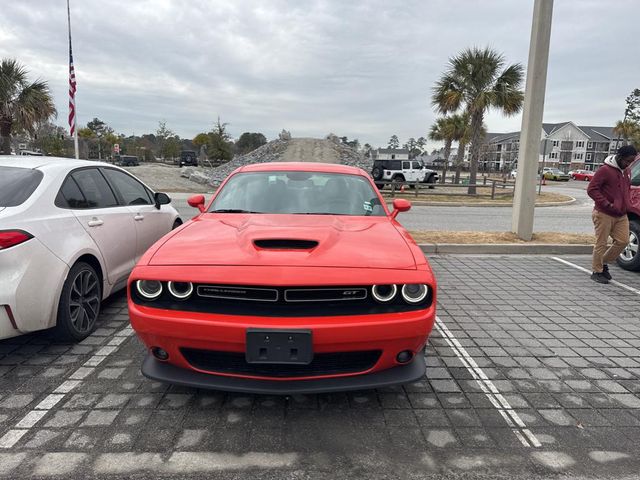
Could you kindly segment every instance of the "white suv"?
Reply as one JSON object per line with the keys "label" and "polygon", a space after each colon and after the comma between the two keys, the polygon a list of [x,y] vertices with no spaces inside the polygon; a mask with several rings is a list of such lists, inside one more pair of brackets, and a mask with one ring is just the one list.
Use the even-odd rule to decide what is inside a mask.
{"label": "white suv", "polygon": [[414,160],[375,160],[371,174],[379,189],[385,185],[377,182],[396,182],[401,183],[406,182],[437,183],[438,175],[436,171],[425,168],[421,162]]}

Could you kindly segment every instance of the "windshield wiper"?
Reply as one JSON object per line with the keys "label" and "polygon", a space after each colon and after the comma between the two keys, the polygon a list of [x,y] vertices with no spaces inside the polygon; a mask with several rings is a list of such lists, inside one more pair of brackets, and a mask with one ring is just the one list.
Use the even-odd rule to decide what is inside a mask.
{"label": "windshield wiper", "polygon": [[211,211],[208,213],[244,213],[259,214],[264,212],[251,211],[240,209],[218,209],[216,210]]}

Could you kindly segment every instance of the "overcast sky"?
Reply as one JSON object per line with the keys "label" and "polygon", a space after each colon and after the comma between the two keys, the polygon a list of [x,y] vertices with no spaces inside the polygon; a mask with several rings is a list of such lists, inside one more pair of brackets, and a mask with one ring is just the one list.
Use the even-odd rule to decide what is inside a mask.
{"label": "overcast sky", "polygon": [[[286,1],[142,0],[71,0],[73,46],[78,86],[77,109],[81,126],[96,116],[126,135],[153,132],[162,118],[180,136],[189,138],[209,129],[218,116],[230,125],[229,132],[237,138],[244,131],[260,131],[272,140],[283,127],[295,136],[323,137],[330,132],[383,147],[394,133],[404,142],[410,137],[425,136],[436,115],[430,104],[431,87],[447,65],[448,58],[468,46],[491,46],[504,53],[508,63],[527,62],[533,0]],[[637,31],[640,3],[636,0],[555,0],[545,112],[545,122],[572,120],[583,125],[611,125],[622,117],[625,97],[640,84]],[[15,57],[26,65],[34,78],[48,79],[59,112],[57,123],[65,126],[68,112],[68,61],[66,1],[62,0],[2,0],[0,11],[0,57]],[[507,118],[493,112],[485,119],[490,131],[520,130],[520,116]]]}

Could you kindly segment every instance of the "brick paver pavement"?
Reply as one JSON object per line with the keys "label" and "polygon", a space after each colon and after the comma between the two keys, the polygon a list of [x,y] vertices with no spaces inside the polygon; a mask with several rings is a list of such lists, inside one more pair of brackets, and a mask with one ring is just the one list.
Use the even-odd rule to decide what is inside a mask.
{"label": "brick paver pavement", "polygon": [[[138,370],[144,350],[129,328],[124,295],[118,295],[105,305],[98,330],[78,346],[53,343],[47,332],[0,341],[0,461],[0,475],[9,478],[41,477],[222,478],[295,478],[475,478],[499,474],[507,478],[545,478],[557,472],[588,478],[634,478],[640,469],[640,296],[622,288],[595,284],[584,273],[545,257],[449,257],[430,259],[439,281],[439,323],[426,350],[428,370],[425,380],[399,388],[316,396],[272,397],[230,394],[172,387],[144,379]],[[640,275],[611,268],[616,280],[640,289]],[[588,265],[587,257],[563,257],[579,265]]]}

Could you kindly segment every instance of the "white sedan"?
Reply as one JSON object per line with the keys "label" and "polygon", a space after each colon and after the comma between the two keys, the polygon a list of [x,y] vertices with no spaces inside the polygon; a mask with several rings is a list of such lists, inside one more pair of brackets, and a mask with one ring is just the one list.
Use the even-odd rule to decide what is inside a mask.
{"label": "white sedan", "polygon": [[160,238],[182,223],[167,194],[155,192],[124,170],[105,163],[63,158],[12,156],[0,156],[0,339],[55,327],[59,338],[78,342],[94,330],[102,301],[112,293],[126,286],[127,279],[135,264],[145,251]]}

